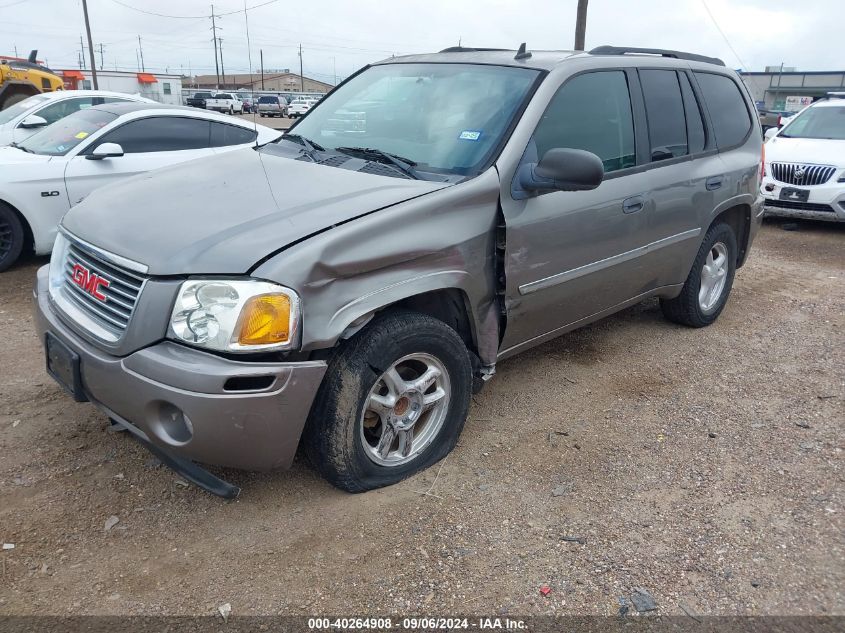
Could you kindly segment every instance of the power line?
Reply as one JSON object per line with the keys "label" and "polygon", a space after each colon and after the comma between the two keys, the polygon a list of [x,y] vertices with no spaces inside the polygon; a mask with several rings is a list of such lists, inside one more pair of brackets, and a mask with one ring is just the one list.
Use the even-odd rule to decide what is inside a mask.
{"label": "power line", "polygon": [[[152,16],[174,19],[190,19],[207,18],[207,15],[195,16],[173,15],[158,13],[135,7],[118,0],[111,0],[116,4],[128,9]],[[241,13],[247,10],[251,10],[281,1],[279,0],[267,0],[267,1],[257,5],[238,10],[217,14],[217,17],[219,17]]]}
{"label": "power line", "polygon": [[734,48],[724,32],[719,25],[705,0],[700,0],[714,25],[728,46],[744,69],[748,67]]}

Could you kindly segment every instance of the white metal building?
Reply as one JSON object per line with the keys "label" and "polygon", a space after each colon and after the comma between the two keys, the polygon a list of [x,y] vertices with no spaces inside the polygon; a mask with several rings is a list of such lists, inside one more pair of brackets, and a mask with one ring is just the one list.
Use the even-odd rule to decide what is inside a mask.
{"label": "white metal building", "polygon": [[[180,75],[176,74],[148,73],[144,72],[137,73],[131,72],[102,70],[97,72],[99,89],[132,94],[138,94],[165,104],[176,105],[182,105],[182,83]],[[93,89],[93,84],[90,70],[81,70],[71,69],[55,71],[64,79],[66,89]]]}

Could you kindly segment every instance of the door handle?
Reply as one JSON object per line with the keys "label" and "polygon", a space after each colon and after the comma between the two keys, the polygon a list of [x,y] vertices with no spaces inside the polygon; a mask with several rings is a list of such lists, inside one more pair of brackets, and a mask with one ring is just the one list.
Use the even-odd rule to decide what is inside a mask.
{"label": "door handle", "polygon": [[715,176],[706,179],[705,184],[707,190],[711,191],[719,189],[723,183],[723,176]]}
{"label": "door handle", "polygon": [[643,208],[644,204],[644,199],[640,196],[634,196],[624,200],[622,205],[623,213],[634,213],[639,211]]}

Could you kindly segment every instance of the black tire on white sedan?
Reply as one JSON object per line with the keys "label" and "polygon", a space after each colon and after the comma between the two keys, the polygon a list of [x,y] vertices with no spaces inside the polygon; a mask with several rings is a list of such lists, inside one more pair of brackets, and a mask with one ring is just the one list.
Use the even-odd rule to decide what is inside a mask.
{"label": "black tire on white sedan", "polygon": [[4,203],[0,202],[0,273],[11,267],[19,258],[23,249],[26,238],[26,233],[22,223],[16,212],[10,207]]}

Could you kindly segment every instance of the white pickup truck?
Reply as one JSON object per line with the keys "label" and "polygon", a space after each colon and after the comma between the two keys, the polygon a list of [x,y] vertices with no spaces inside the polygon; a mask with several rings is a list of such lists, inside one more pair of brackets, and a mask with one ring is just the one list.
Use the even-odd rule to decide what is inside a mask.
{"label": "white pickup truck", "polygon": [[212,110],[232,114],[237,113],[242,114],[244,109],[243,102],[235,95],[228,93],[215,93],[211,99],[206,99],[205,109]]}

